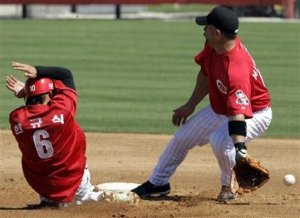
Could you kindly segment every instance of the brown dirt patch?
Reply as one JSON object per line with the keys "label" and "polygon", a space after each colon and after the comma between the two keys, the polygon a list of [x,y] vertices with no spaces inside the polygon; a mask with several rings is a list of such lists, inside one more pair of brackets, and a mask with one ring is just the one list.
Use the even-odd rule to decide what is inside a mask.
{"label": "brown dirt patch", "polygon": [[[0,191],[0,217],[25,217],[36,218],[71,217],[75,218],[84,217],[300,217],[300,185],[299,181],[291,187],[284,186],[282,179],[285,174],[292,173],[300,180],[300,140],[285,140],[259,139],[252,142],[249,146],[250,153],[269,169],[271,174],[271,179],[265,186],[253,193],[243,195],[233,202],[227,205],[216,203],[215,198],[219,191],[219,170],[215,158],[209,145],[199,148],[194,148],[172,178],[171,182],[172,190],[170,196],[149,200],[141,200],[138,206],[130,206],[125,204],[109,203],[90,203],[83,206],[71,207],[59,210],[27,210],[23,208],[28,204],[34,204],[38,202],[38,196],[29,186],[23,177],[20,160],[20,153],[13,137],[9,131],[1,131],[0,148],[1,180]],[[147,180],[160,155],[171,136],[167,135],[121,134],[108,134],[86,133],[88,144],[87,155],[88,163],[92,176],[92,184],[107,182],[130,182],[141,183]]]}

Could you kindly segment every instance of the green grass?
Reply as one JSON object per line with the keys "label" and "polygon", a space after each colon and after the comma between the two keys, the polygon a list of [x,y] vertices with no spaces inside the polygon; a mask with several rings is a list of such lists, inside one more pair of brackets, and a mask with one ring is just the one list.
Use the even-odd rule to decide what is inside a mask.
{"label": "green grass", "polygon": [[[0,102],[1,106],[0,121],[0,128],[9,128],[7,117],[10,111],[23,103],[21,99],[16,99],[5,89],[5,76],[12,73],[24,79],[18,72],[13,72],[10,67],[10,63],[14,60],[35,65],[56,65],[70,68],[73,72],[79,95],[79,104],[77,116],[78,121],[85,131],[118,132],[130,132],[171,134],[176,130],[170,123],[172,110],[185,102],[190,95],[194,86],[198,68],[193,59],[194,55],[202,48],[204,40],[202,30],[191,21],[171,22],[144,20],[126,20],[114,21],[92,20],[0,20],[0,59],[1,73]],[[299,23],[241,23],[240,36],[255,59],[264,77],[266,83],[271,93],[274,119],[265,137],[277,137],[300,138],[300,132],[300,76]],[[207,101],[198,107],[203,107]]]}

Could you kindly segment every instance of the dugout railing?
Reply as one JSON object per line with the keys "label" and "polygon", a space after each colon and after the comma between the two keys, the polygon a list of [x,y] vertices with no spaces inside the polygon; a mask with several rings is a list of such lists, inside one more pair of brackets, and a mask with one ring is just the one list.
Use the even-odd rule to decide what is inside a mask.
{"label": "dugout railing", "polygon": [[120,6],[125,4],[137,5],[147,4],[147,5],[172,3],[185,4],[199,3],[200,4],[214,4],[232,6],[265,6],[282,5],[285,9],[285,18],[292,18],[294,15],[296,0],[0,0],[0,4],[19,4],[23,5],[22,13],[22,17],[26,17],[26,9],[27,5],[35,4],[60,5],[72,5],[72,10],[76,10],[76,5],[102,4],[109,4],[117,6],[115,12],[117,18],[120,18],[121,13]]}

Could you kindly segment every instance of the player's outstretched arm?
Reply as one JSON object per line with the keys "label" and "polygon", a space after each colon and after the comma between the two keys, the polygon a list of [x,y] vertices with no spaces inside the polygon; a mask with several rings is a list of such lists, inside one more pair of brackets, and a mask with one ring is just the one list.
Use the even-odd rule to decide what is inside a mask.
{"label": "player's outstretched arm", "polygon": [[203,99],[208,93],[208,82],[207,77],[203,74],[204,73],[200,70],[198,74],[196,84],[193,92],[190,98],[187,103],[172,111],[174,112],[174,113],[172,117],[172,123],[176,126],[180,126],[181,124],[185,124],[185,123],[187,119],[194,111],[196,107]]}
{"label": "player's outstretched arm", "polygon": [[37,71],[37,76],[40,77],[48,77],[53,79],[62,81],[66,86],[74,90],[76,90],[75,84],[73,78],[72,72],[69,69],[61,67],[53,66],[35,66],[35,67]]}
{"label": "player's outstretched arm", "polygon": [[7,75],[6,82],[6,86],[8,89],[9,90],[13,92],[15,96],[21,98],[25,96],[24,88],[25,84],[19,80],[17,79],[12,75],[8,76]]}
{"label": "player's outstretched arm", "polygon": [[12,62],[12,66],[14,70],[18,70],[24,72],[24,76],[31,78],[33,78],[37,77],[37,71],[35,67],[28,64],[21,63],[17,62]]}

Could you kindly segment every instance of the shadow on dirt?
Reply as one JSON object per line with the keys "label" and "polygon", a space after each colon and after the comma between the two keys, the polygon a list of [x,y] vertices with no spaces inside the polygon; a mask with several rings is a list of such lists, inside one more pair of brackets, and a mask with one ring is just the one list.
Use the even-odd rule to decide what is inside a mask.
{"label": "shadow on dirt", "polygon": [[0,211],[4,210],[2,211],[8,211],[6,210],[10,211],[9,210],[13,211],[18,210],[32,210],[41,209],[39,208],[33,208],[26,206],[28,207],[15,207],[17,208],[11,207],[0,207]]}
{"label": "shadow on dirt", "polygon": [[0,207],[0,211],[3,210],[3,211],[8,210],[14,211],[21,210],[32,210],[49,209],[59,209],[58,207],[50,205],[49,207],[49,205],[39,204],[30,204],[25,207]]}
{"label": "shadow on dirt", "polygon": [[196,201],[194,200],[201,201],[216,201],[216,199],[211,197],[199,196],[200,195],[194,196],[186,196],[175,195],[171,196],[167,196],[149,197],[141,198],[142,200],[155,201],[166,201],[181,202]]}

